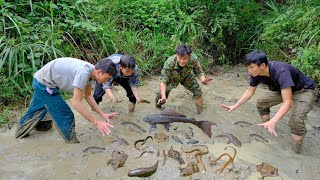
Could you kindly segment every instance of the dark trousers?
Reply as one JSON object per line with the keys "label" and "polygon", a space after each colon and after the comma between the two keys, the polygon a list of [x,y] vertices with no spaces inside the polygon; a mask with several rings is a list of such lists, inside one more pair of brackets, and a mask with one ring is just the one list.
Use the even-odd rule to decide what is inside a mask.
{"label": "dark trousers", "polygon": [[[112,83],[115,82],[122,86],[125,90],[127,94],[129,101],[135,104],[136,102],[136,98],[134,96],[130,86],[129,85],[129,79],[127,78],[114,78]],[[95,87],[94,95],[93,96],[97,104],[99,104],[102,100],[102,98],[105,93],[105,92],[102,87],[103,87],[103,85],[96,82]]]}

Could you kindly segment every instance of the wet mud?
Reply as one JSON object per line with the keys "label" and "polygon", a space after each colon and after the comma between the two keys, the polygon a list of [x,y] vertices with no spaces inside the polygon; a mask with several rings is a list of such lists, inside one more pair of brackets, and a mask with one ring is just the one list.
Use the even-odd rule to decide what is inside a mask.
{"label": "wet mud", "polygon": [[[255,106],[256,98],[267,90],[263,87],[259,87],[254,97],[238,109],[229,113],[218,107],[220,103],[232,104],[237,101],[245,90],[247,85],[246,74],[241,70],[239,78],[236,73],[226,73],[213,76],[213,83],[207,86],[202,86],[204,101],[204,112],[198,115],[191,94],[181,86],[171,92],[166,104],[160,109],[156,108],[154,102],[155,95],[159,88],[159,77],[155,76],[144,80],[139,92],[142,98],[152,102],[149,104],[145,103],[137,104],[134,113],[128,113],[125,91],[119,86],[115,86],[114,95],[120,100],[113,108],[111,102],[105,96],[101,106],[105,112],[115,111],[120,112],[119,118],[110,122],[114,125],[111,136],[102,136],[97,129],[74,110],[76,119],[76,130],[79,144],[66,144],[54,127],[48,131],[32,131],[28,137],[16,140],[14,136],[16,124],[10,128],[3,128],[0,132],[0,179],[114,179],[142,179],[138,177],[129,177],[128,173],[132,170],[140,168],[151,168],[158,162],[156,171],[151,173],[150,179],[190,179],[189,175],[194,179],[247,179],[252,180],[261,179],[261,175],[255,167],[265,161],[278,169],[279,176],[269,178],[274,180],[281,179],[319,179],[320,135],[320,112],[318,107],[314,108],[308,115],[308,120],[306,124],[308,132],[306,136],[301,154],[293,154],[290,130],[287,124],[289,115],[285,116],[277,125],[276,130],[278,137],[271,135],[264,129],[255,125],[260,123]],[[218,126],[212,126],[212,138],[207,137],[198,127],[191,124],[173,123],[168,133],[163,126],[158,125],[157,132],[149,133],[149,124],[143,121],[143,116],[160,113],[167,107],[174,108],[177,112],[194,118],[198,121],[202,120],[214,122]],[[108,163],[114,151],[120,151],[129,156],[114,170]],[[193,149],[202,145],[207,145],[209,153],[201,155],[202,166],[194,155],[199,151],[192,153],[184,153],[181,149],[181,145],[185,149]],[[224,156],[210,166],[210,159],[215,160],[222,154],[227,153],[233,156],[234,152],[229,146],[235,148],[237,153],[234,161],[226,166],[221,173],[221,167],[230,159]],[[231,143],[227,144],[230,139],[215,137],[221,134],[233,134],[243,145],[238,147]],[[172,148],[180,153],[185,163],[180,165],[175,159],[168,157],[168,151]],[[143,128],[147,132],[130,131],[123,123],[132,122]],[[268,140],[267,144],[250,138],[250,134],[257,134]],[[151,135],[155,140],[150,139],[140,144],[138,150],[134,146],[134,142],[140,139],[144,139]],[[243,121],[253,124],[242,126],[234,123]],[[172,139],[172,136],[181,137],[183,144]],[[196,144],[187,143],[190,138],[197,140]],[[278,110],[279,106],[271,108],[272,115]],[[95,153],[88,153],[90,147],[100,147],[93,149]],[[192,168],[185,168],[189,165],[193,165]],[[192,128],[192,136],[188,133]],[[145,153],[139,157],[144,151],[153,153]],[[158,136],[163,132],[165,136]],[[158,134],[155,139],[154,134]],[[206,168],[204,171],[203,164]]]}

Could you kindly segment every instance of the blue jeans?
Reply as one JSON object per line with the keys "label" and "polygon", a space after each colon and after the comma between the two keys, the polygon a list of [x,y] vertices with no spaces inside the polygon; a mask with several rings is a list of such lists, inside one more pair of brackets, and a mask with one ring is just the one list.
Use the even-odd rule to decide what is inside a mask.
{"label": "blue jeans", "polygon": [[75,128],[74,114],[70,108],[62,98],[58,89],[56,88],[50,88],[47,92],[47,87],[41,84],[35,79],[33,79],[33,84],[34,94],[29,107],[27,111],[24,115],[19,121],[17,130],[16,134],[16,138],[21,138],[27,135],[33,128],[38,123],[45,117],[46,113],[49,113],[53,120],[60,134],[66,142],[70,142],[75,139],[76,139]]}

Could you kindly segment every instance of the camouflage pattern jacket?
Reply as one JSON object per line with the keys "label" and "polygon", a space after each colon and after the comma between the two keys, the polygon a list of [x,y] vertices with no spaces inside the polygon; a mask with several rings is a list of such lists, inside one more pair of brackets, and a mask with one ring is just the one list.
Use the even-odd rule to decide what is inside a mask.
{"label": "camouflage pattern jacket", "polygon": [[170,56],[165,63],[163,68],[162,68],[160,81],[164,83],[169,84],[169,82],[172,86],[177,87],[179,83],[183,82],[187,77],[193,77],[197,76],[198,78],[206,74],[204,72],[202,69],[200,62],[196,56],[192,53],[188,62],[184,68],[180,67],[177,60],[176,55]]}

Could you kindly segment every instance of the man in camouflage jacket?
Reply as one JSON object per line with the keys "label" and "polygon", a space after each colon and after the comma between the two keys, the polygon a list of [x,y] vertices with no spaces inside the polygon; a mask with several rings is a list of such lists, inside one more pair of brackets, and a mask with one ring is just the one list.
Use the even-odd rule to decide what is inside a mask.
{"label": "man in camouflage jacket", "polygon": [[208,77],[207,77],[202,69],[199,61],[196,56],[192,52],[191,47],[186,45],[179,45],[176,50],[176,55],[169,57],[165,63],[163,68],[161,72],[160,87],[160,91],[157,95],[155,100],[156,104],[156,107],[160,108],[166,101],[171,90],[179,85],[179,83],[185,87],[188,90],[192,92],[194,97],[198,113],[201,113],[203,110],[203,103],[202,92],[200,87],[195,77],[197,76],[204,85],[206,85],[213,79]]}

